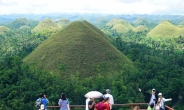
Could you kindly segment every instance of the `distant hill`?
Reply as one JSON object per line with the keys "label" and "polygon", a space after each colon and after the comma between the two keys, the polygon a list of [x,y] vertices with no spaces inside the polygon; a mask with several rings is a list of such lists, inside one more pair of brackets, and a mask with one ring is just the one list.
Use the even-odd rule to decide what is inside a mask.
{"label": "distant hill", "polygon": [[184,25],[184,20],[178,24],[183,25]]}
{"label": "distant hill", "polygon": [[22,26],[21,25],[20,29],[30,29],[30,27],[26,25]]}
{"label": "distant hill", "polygon": [[133,21],[132,25],[136,27],[141,26],[139,25],[144,26],[150,30],[150,29],[154,28],[157,24],[157,22],[151,20],[151,23],[149,19],[148,21],[147,19],[143,17],[139,17],[134,21]]}
{"label": "distant hill", "polygon": [[134,28],[130,23],[125,20],[115,18],[113,19],[106,24],[106,26],[110,27],[112,30],[115,30],[119,33],[124,33],[128,31],[129,30],[133,30]]}
{"label": "distant hill", "polygon": [[55,23],[57,22],[55,22],[49,18],[47,18],[45,19],[38,24],[33,30],[32,28],[32,32],[45,32],[43,31],[48,32],[55,32],[59,30],[59,28],[57,24]]}
{"label": "distant hill", "polygon": [[67,19],[63,19],[61,20],[57,23],[60,28],[64,28],[70,24],[70,21]]}
{"label": "distant hill", "polygon": [[181,34],[178,34],[182,32],[180,32],[182,28],[179,27],[174,25],[167,21],[164,21],[162,22],[154,28],[148,33],[148,36],[155,37],[163,37],[167,38],[168,37],[177,37]]}
{"label": "distant hill", "polygon": [[3,33],[7,32],[11,30],[7,27],[5,26],[0,26],[0,34],[5,34]]}
{"label": "distant hill", "polygon": [[109,74],[116,73],[128,70],[130,71],[134,69],[133,64],[129,59],[112,45],[106,40],[105,36],[106,35],[93,25],[86,21],[74,21],[69,25],[55,34],[50,37],[41,44],[30,54],[26,57],[23,61],[29,64],[35,64],[35,66],[53,72],[57,72],[63,76],[68,76],[68,74],[75,74],[79,73],[80,75],[85,77],[89,77],[98,73],[105,75]]}
{"label": "distant hill", "polygon": [[148,22],[150,21],[148,21],[144,18],[138,18],[132,23],[136,26],[142,25],[145,26],[150,23]]}
{"label": "distant hill", "polygon": [[12,29],[17,29],[21,27],[22,26],[28,25],[29,23],[29,21],[25,18],[18,18],[16,19],[12,22],[9,24],[9,27]]}
{"label": "distant hill", "polygon": [[137,27],[132,30],[136,32],[141,32],[148,31],[148,28],[142,25],[138,26]]}

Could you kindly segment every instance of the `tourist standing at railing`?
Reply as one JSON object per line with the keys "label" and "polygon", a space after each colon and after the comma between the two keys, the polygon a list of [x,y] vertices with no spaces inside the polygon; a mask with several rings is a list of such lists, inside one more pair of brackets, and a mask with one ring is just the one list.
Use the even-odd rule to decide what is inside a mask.
{"label": "tourist standing at railing", "polygon": [[151,93],[149,93],[145,91],[141,91],[141,90],[142,89],[138,88],[140,92],[142,92],[144,94],[145,98],[145,102],[149,104],[147,105],[150,106],[153,102],[154,106],[155,106],[157,102],[158,96],[155,94],[156,92],[155,88],[154,90],[153,88]]}
{"label": "tourist standing at railing", "polygon": [[89,100],[88,105],[89,110],[94,110],[95,108],[95,103],[96,105],[94,98],[90,98],[90,102]]}
{"label": "tourist standing at railing", "polygon": [[100,101],[96,104],[95,109],[96,110],[107,110],[106,107],[105,103],[104,105],[105,99],[104,97],[100,97],[99,100]]}
{"label": "tourist standing at railing", "polygon": [[86,100],[86,110],[89,110],[88,103],[90,100],[88,97]]}
{"label": "tourist standing at railing", "polygon": [[110,110],[110,99],[111,98],[107,97],[106,96],[104,104],[106,105],[106,109],[109,110]]}
{"label": "tourist standing at railing", "polygon": [[69,105],[69,102],[64,93],[63,94],[62,92],[61,97],[59,100],[58,105],[60,106],[60,110],[69,110],[68,103]]}
{"label": "tourist standing at railing", "polygon": [[154,110],[154,103],[152,103],[152,104],[148,106],[147,110]]}
{"label": "tourist standing at railing", "polygon": [[114,104],[114,100],[112,95],[110,93],[110,89],[107,89],[106,92],[107,93],[103,96],[108,97],[109,97],[110,101],[109,100],[110,104],[110,109],[112,109],[112,105]]}
{"label": "tourist standing at railing", "polygon": [[44,106],[44,110],[47,110],[47,105],[49,102],[49,101],[46,96],[45,94],[44,94],[42,99],[41,102]]}
{"label": "tourist standing at railing", "polygon": [[163,96],[162,98],[162,93],[160,93],[158,94],[159,98],[158,101],[160,101],[160,110],[165,110],[165,105],[163,104],[167,101],[171,101],[172,99],[171,98],[167,99],[166,100]]}

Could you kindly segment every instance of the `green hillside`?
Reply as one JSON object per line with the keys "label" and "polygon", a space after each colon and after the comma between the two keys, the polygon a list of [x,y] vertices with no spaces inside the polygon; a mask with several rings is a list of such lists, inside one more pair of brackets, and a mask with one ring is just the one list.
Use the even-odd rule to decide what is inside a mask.
{"label": "green hillside", "polygon": [[154,28],[148,33],[148,36],[155,37],[164,37],[162,38],[166,37],[164,38],[173,37],[178,37],[179,36],[178,32],[179,34],[180,28],[174,25],[167,21],[164,21],[162,22]]}
{"label": "green hillside", "polygon": [[184,20],[178,24],[183,25],[184,25]]}
{"label": "green hillside", "polygon": [[5,34],[3,33],[11,30],[7,27],[5,26],[0,26],[0,34]]}
{"label": "green hillside", "polygon": [[33,30],[32,28],[32,32],[44,32],[42,31],[49,32],[54,32],[59,30],[59,28],[57,24],[52,20],[49,18],[47,18],[45,19],[38,24]]}
{"label": "green hillside", "polygon": [[128,32],[129,29],[122,24],[117,24],[115,25],[110,29],[114,30],[119,33],[124,33]]}
{"label": "green hillside", "polygon": [[128,31],[129,30],[133,30],[134,28],[130,23],[125,20],[121,19],[113,18],[115,19],[113,19],[106,24],[106,26],[107,26],[111,28],[111,30],[115,30],[119,33],[124,33]]}
{"label": "green hillside", "polygon": [[113,19],[106,24],[108,26],[112,27],[118,24],[122,24],[129,29],[133,29],[134,28],[130,23],[125,20],[121,19],[115,18]]}
{"label": "green hillside", "polygon": [[26,25],[22,26],[21,25],[20,29],[30,29],[30,27]]}
{"label": "green hillside", "polygon": [[132,23],[137,26],[142,25],[147,25],[149,23],[146,19],[141,17],[142,18],[138,18]]}
{"label": "green hillside", "polygon": [[62,30],[50,37],[36,48],[33,52],[24,59],[24,63],[25,62],[29,64],[35,64],[37,68],[38,67],[53,72],[58,72],[61,74],[73,74],[80,73],[80,75],[88,77],[92,75],[97,75],[95,74],[100,73],[104,75],[108,74],[117,73],[115,72],[121,73],[127,70],[128,68],[130,72],[133,68],[134,68],[132,62],[124,55],[108,42],[104,37],[105,36],[101,31],[91,24],[86,21],[76,21],[74,22],[73,22],[68,26]]}
{"label": "green hillside", "polygon": [[63,19],[61,20],[57,23],[60,28],[63,28],[69,25],[70,23],[71,22],[67,19]]}
{"label": "green hillside", "polygon": [[9,27],[13,29],[17,29],[21,27],[22,26],[30,24],[29,23],[29,21],[25,18],[18,18],[16,19],[12,22],[9,24]]}
{"label": "green hillside", "polygon": [[142,25],[138,26],[137,27],[133,29],[133,31],[138,32],[148,31],[148,28]]}

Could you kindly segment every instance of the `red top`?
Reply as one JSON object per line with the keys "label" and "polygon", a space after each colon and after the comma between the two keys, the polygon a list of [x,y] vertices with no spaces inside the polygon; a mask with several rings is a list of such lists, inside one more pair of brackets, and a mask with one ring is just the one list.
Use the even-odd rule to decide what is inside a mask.
{"label": "red top", "polygon": [[97,104],[96,104],[95,108],[98,110],[106,110],[106,105],[104,103],[100,102]]}
{"label": "red top", "polygon": [[110,104],[106,102],[105,104],[106,106],[106,110],[110,110]]}

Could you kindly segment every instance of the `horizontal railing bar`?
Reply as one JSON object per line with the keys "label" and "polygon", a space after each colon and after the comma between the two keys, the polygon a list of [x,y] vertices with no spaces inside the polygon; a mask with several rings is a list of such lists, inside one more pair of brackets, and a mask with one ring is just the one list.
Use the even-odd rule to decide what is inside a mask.
{"label": "horizontal railing bar", "polygon": [[[147,103],[130,103],[126,104],[114,104],[111,106],[134,106],[147,105]],[[87,105],[70,105],[70,108],[82,108],[86,106]],[[47,106],[47,108],[60,108],[60,106]],[[169,109],[170,110],[174,110],[174,109],[170,107],[165,105],[165,107]]]}

